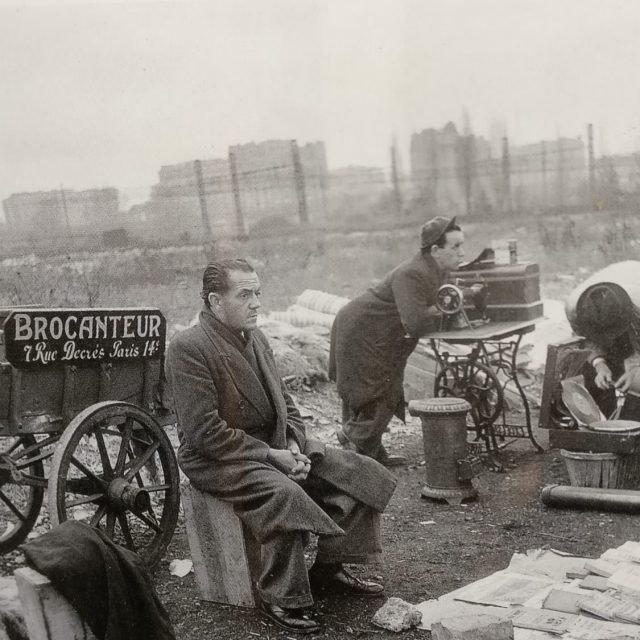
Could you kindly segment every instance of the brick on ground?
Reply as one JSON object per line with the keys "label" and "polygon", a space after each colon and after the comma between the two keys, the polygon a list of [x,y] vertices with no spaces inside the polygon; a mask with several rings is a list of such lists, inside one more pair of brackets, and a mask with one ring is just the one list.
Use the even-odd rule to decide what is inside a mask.
{"label": "brick on ground", "polygon": [[514,636],[513,624],[511,620],[501,620],[494,616],[481,614],[475,615],[461,616],[445,619],[431,625],[432,640],[513,640]]}
{"label": "brick on ground", "polygon": [[409,629],[420,624],[422,618],[422,614],[415,606],[396,597],[392,597],[374,614],[373,623],[380,627],[391,631],[398,632]]}

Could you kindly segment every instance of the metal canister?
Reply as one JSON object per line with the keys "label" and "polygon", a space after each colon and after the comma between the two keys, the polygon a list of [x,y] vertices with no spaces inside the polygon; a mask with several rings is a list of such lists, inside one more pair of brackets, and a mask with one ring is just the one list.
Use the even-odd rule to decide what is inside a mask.
{"label": "metal canister", "polygon": [[425,459],[426,483],[422,490],[422,497],[444,500],[450,504],[460,504],[463,500],[475,498],[477,494],[468,473],[461,473],[461,467],[468,466],[469,458],[467,440],[467,427],[466,416],[471,407],[466,400],[459,398],[431,398],[424,400],[416,400],[409,403],[409,411],[411,415],[420,417],[422,424],[423,440]]}

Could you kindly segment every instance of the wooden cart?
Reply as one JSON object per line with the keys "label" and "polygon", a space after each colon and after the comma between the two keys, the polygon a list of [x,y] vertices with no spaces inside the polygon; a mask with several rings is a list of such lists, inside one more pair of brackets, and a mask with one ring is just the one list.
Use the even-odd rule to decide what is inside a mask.
{"label": "wooden cart", "polygon": [[26,539],[38,519],[46,491],[51,527],[67,519],[75,519],[103,529],[111,539],[139,553],[151,566],[160,560],[173,535],[179,511],[179,473],[173,446],[163,427],[176,421],[171,411],[165,406],[163,364],[167,322],[157,308],[83,309],[0,308],[3,330],[0,359],[0,552],[10,551]]}

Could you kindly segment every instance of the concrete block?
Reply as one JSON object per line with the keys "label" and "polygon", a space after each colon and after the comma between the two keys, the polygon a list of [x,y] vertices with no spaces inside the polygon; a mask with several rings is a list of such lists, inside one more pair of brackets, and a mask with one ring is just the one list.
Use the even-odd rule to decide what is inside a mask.
{"label": "concrete block", "polygon": [[494,616],[483,614],[448,618],[432,624],[431,630],[432,640],[513,640],[514,636],[513,624],[511,620],[502,620]]}
{"label": "concrete block", "polygon": [[239,606],[256,607],[255,582],[260,568],[260,545],[249,533],[235,514],[231,505],[210,494],[201,492],[187,482],[181,485],[182,501],[184,510],[188,541],[193,562],[195,577],[202,599]]}
{"label": "concrete block", "polygon": [[70,604],[53,586],[47,577],[28,567],[15,570],[15,577],[30,640],[96,640],[95,635]]}
{"label": "concrete block", "polygon": [[392,597],[375,613],[372,622],[378,626],[388,630],[398,632],[403,631],[415,626],[419,625],[422,619],[422,614],[415,606],[396,597]]}

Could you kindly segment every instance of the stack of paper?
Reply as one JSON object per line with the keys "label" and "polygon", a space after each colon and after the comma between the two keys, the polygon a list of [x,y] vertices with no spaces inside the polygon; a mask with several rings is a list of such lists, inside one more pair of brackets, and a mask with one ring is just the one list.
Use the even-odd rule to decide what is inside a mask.
{"label": "stack of paper", "polygon": [[609,588],[616,589],[629,594],[640,596],[640,564],[632,566],[629,563],[624,566],[610,576],[607,581]]}
{"label": "stack of paper", "polygon": [[[422,628],[429,629],[431,623],[446,617],[487,613],[513,622],[515,640],[640,640],[640,542],[629,541],[617,548],[607,550],[597,559],[571,557],[565,554],[548,550],[536,550],[514,555],[508,568],[441,597],[418,605],[423,614]],[[568,575],[586,575],[584,579],[569,579]]]}
{"label": "stack of paper", "polygon": [[632,600],[613,590],[603,593],[597,593],[579,603],[580,610],[581,609],[606,620],[636,623],[640,623],[640,603],[637,603]]}

